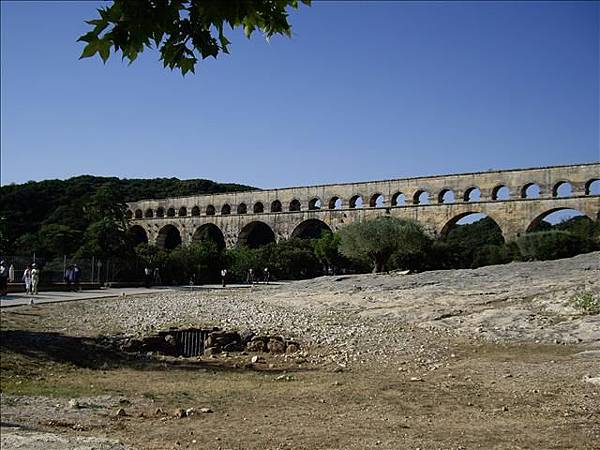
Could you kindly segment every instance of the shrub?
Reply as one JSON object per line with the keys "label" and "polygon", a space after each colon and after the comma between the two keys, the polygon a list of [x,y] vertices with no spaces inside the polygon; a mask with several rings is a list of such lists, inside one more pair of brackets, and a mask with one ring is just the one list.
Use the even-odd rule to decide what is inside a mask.
{"label": "shrub", "polygon": [[589,241],[576,236],[568,232],[564,231],[553,230],[553,231],[529,233],[520,237],[516,241],[523,259],[528,260],[549,260],[570,257],[582,253],[588,252],[592,250]]}
{"label": "shrub", "polygon": [[577,292],[571,299],[571,304],[576,308],[580,310],[585,314],[592,315],[600,314],[600,295],[595,295],[589,291],[583,290]]}

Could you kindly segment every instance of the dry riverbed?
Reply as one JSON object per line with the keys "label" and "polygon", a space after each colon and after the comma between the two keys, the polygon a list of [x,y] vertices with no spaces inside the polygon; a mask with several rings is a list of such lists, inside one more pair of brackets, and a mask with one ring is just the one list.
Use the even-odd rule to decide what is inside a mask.
{"label": "dry riverbed", "polygon": [[[515,263],[472,270],[441,271],[410,275],[391,274],[326,277],[278,286],[258,286],[248,290],[177,292],[14,308],[2,311],[1,367],[2,449],[93,449],[268,448],[272,449],[455,448],[597,448],[600,437],[600,316],[583,314],[571,301],[585,292],[600,296],[600,253],[551,262]],[[141,337],[173,325],[213,326],[287,336],[302,344],[299,352],[281,355],[263,354],[260,361],[252,363],[253,353],[230,352],[209,357],[180,358],[149,354],[126,354],[115,344],[128,337]]]}

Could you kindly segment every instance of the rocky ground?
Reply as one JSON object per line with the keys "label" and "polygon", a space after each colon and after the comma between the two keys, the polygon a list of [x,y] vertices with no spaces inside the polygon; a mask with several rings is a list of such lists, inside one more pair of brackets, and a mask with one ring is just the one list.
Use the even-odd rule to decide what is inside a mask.
{"label": "rocky ground", "polygon": [[[10,309],[2,313],[2,448],[371,448],[595,448],[600,436],[600,315],[587,315],[572,302],[584,292],[600,296],[600,253],[593,253],[559,261],[519,263],[470,270],[438,271],[412,275],[399,274],[332,276],[275,286],[255,285],[252,289],[199,292],[170,291],[159,294]],[[263,363],[251,364],[252,354],[235,353],[188,359],[143,354],[134,357],[118,353],[114,344],[130,337],[141,337],[170,326],[213,326],[290,337],[301,344],[301,351],[288,355],[265,355]],[[181,418],[181,409],[190,411],[189,417]],[[214,414],[198,412],[203,408],[214,410]]]}

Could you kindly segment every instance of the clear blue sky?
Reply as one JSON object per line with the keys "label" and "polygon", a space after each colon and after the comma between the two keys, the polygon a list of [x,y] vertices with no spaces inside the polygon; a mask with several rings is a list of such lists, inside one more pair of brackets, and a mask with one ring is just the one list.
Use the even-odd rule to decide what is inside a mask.
{"label": "clear blue sky", "polygon": [[259,34],[247,41],[239,32],[232,32],[231,55],[201,63],[194,77],[163,69],[156,52],[148,51],[131,66],[114,57],[105,65],[98,59],[77,60],[83,46],[75,41],[87,28],[83,21],[95,17],[95,2],[1,2],[1,106],[2,184],[89,174],[125,177],[158,177],[203,178],[268,187],[379,179],[480,170],[599,161],[599,2],[472,2],[466,3],[318,2],[291,15],[294,39],[278,37],[267,43]]}

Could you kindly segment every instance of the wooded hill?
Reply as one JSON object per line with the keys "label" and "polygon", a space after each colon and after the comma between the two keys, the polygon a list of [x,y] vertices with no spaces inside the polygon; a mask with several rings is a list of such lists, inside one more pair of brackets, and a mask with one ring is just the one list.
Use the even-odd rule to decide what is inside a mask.
{"label": "wooded hill", "polygon": [[180,180],[175,178],[137,179],[121,179],[114,177],[101,177],[84,175],[64,180],[48,180],[37,182],[32,181],[22,184],[13,184],[0,187],[0,218],[1,222],[0,237],[0,252],[6,254],[18,250],[15,246],[17,240],[22,236],[39,232],[43,225],[63,225],[76,232],[82,233],[89,227],[91,219],[87,210],[100,194],[117,203],[153,198],[162,198],[187,195],[220,193],[249,190],[254,187],[235,184],[225,184],[203,179]]}

